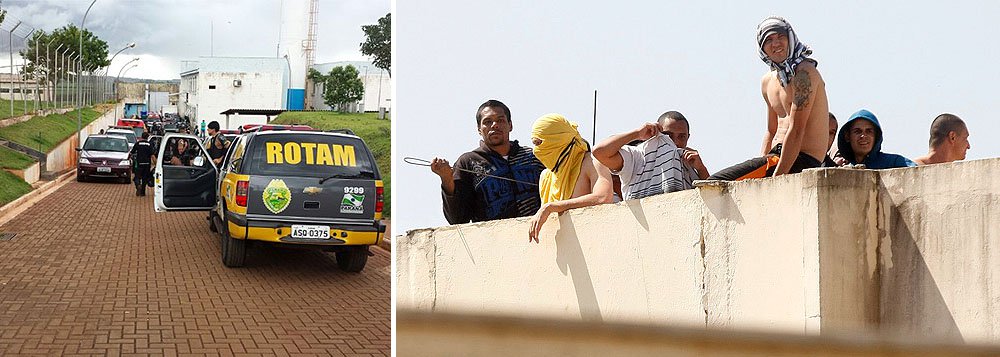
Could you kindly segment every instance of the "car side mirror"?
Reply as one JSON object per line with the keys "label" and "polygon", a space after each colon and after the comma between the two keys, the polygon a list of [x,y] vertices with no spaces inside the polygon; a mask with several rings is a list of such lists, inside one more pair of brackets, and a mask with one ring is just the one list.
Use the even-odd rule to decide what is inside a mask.
{"label": "car side mirror", "polygon": [[78,147],[74,149],[78,152],[81,152],[82,150],[83,149]]}
{"label": "car side mirror", "polygon": [[204,157],[200,156],[193,158],[193,162],[192,162],[194,166],[203,166],[205,162]]}

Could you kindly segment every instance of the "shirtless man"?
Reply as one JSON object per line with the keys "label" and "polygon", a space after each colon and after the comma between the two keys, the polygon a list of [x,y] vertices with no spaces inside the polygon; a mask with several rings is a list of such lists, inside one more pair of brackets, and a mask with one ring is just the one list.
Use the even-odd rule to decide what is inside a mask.
{"label": "shirtless man", "polygon": [[820,167],[828,149],[828,105],[824,82],[816,68],[816,61],[807,57],[813,52],[798,40],[790,24],[781,17],[768,17],[758,27],[759,56],[772,70],[762,77],[761,90],[767,106],[767,119],[768,125],[761,150],[763,157],[752,159],[716,173],[709,179],[736,180],[767,177],[799,172],[808,168]]}
{"label": "shirtless man", "polygon": [[569,121],[559,114],[549,114],[537,119],[532,128],[532,141],[535,146],[534,154],[546,168],[540,175],[539,188],[542,204],[538,211],[531,219],[529,227],[529,242],[534,240],[537,244],[539,231],[551,213],[561,213],[570,209],[612,202],[612,180],[610,170],[596,161],[591,155],[589,146],[578,133],[576,124]]}
{"label": "shirtless man", "polygon": [[969,141],[969,131],[964,121],[957,116],[952,114],[945,113],[936,117],[930,128],[929,153],[925,156],[919,158],[913,161],[919,165],[925,165],[965,160],[967,151],[971,147]]}

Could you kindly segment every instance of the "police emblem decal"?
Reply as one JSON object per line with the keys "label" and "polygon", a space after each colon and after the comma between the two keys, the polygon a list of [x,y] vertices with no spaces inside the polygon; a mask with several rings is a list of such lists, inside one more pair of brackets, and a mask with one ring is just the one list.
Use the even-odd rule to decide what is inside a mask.
{"label": "police emblem decal", "polygon": [[278,214],[288,207],[291,199],[291,192],[282,179],[272,179],[263,191],[263,202],[266,208],[274,214]]}

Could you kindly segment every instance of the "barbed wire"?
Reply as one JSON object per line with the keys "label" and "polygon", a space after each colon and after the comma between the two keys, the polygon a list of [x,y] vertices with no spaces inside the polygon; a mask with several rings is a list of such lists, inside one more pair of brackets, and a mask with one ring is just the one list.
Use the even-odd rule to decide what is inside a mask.
{"label": "barbed wire", "polygon": [[[12,49],[16,51],[27,48],[28,37],[33,35],[35,28],[8,10],[3,21],[0,25],[0,51],[8,51]],[[14,29],[13,33],[10,29]]]}
{"label": "barbed wire", "polygon": [[[8,11],[2,23],[0,23],[0,30],[3,30],[5,32],[9,32],[12,27],[17,26],[14,32],[14,36],[27,37],[30,32],[36,29],[27,22],[13,14]],[[20,25],[16,24],[20,23]]]}

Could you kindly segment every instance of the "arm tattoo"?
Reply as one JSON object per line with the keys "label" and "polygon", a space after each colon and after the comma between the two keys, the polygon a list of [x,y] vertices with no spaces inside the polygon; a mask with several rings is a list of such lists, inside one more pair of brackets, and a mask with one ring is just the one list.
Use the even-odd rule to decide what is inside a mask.
{"label": "arm tattoo", "polygon": [[792,80],[794,87],[795,94],[793,103],[797,106],[803,106],[808,102],[812,93],[811,82],[809,72],[805,71],[801,71],[796,74]]}

